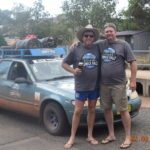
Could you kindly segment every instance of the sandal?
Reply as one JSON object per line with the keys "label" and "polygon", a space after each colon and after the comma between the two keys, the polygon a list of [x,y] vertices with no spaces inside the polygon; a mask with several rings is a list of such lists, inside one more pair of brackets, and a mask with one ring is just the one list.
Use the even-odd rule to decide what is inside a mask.
{"label": "sandal", "polygon": [[131,147],[132,143],[124,143],[120,145],[120,149],[126,149],[130,147]]}
{"label": "sandal", "polygon": [[87,142],[93,145],[96,145],[100,143],[95,139],[88,139],[87,137],[86,141],[87,139]]}
{"label": "sandal", "polygon": [[64,146],[65,149],[71,149],[74,143],[66,143]]}
{"label": "sandal", "polygon": [[101,144],[107,144],[116,140],[117,139],[111,139],[107,138],[103,140],[102,139]]}

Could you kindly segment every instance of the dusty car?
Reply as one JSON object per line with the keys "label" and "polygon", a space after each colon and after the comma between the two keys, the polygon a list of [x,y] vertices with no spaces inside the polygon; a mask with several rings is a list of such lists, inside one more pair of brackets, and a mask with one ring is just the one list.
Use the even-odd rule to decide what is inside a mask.
{"label": "dusty car", "polygon": [[[54,135],[60,135],[64,133],[68,128],[71,123],[74,107],[75,102],[74,93],[74,79],[73,75],[65,71],[61,66],[62,59],[57,59],[49,57],[46,53],[41,55],[41,51],[32,49],[25,52],[24,51],[18,52],[19,50],[8,53],[1,52],[0,69],[0,108],[17,111],[31,116],[37,117],[43,123],[46,128],[48,132]],[[132,93],[127,90],[128,102],[129,102],[128,106],[131,117],[135,117],[138,113],[140,108],[141,102],[140,98],[138,96],[136,92]],[[100,106],[100,102],[98,100],[97,104],[96,111],[95,125],[100,125],[105,124],[105,121],[103,111]],[[81,118],[80,125],[82,126],[86,126],[87,108],[87,104],[86,102]],[[115,122],[121,121],[120,114],[116,111],[114,106],[114,116]]]}

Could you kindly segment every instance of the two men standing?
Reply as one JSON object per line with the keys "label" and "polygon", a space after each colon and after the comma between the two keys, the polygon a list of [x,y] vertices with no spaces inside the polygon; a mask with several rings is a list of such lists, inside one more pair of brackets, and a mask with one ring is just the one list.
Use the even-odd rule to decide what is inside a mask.
{"label": "two men standing", "polygon": [[[124,41],[117,39],[116,34],[117,30],[115,25],[112,23],[107,23],[104,27],[104,31],[106,39],[101,41],[99,41],[94,44],[92,43],[97,40],[92,40],[91,45],[98,47],[99,52],[93,58],[97,56],[100,58],[96,60],[100,62],[101,66],[100,64],[96,70],[101,72],[100,79],[100,83],[96,75],[94,79],[91,78],[93,81],[99,82],[101,102],[101,105],[104,110],[105,119],[108,127],[108,131],[109,131],[108,135],[105,139],[101,141],[102,144],[106,144],[115,140],[116,140],[114,130],[113,119],[112,104],[115,103],[117,111],[119,111],[121,115],[122,120],[125,132],[125,137],[124,142],[119,147],[123,149],[127,148],[131,146],[131,119],[128,110],[128,103],[126,95],[126,76],[125,72],[126,66],[127,61],[130,65],[131,70],[130,87],[134,91],[136,88],[136,73],[137,69],[136,60],[130,47],[128,43]],[[95,101],[90,101],[92,108],[91,114],[95,115],[93,109],[95,109],[97,95],[97,91],[93,87],[92,82],[86,81],[87,83],[80,81],[80,84],[84,84],[81,89],[76,89],[76,97],[77,99],[75,107],[75,112],[73,118],[73,123],[75,122],[75,115],[80,116],[81,111],[83,108],[84,102],[87,98]],[[85,52],[87,53],[89,49],[85,48],[83,44],[84,53],[76,47],[76,53],[69,52],[69,55],[73,56],[69,60],[65,58],[63,62],[63,67],[67,70],[75,75],[75,83],[78,83],[79,80],[76,80],[76,78],[80,78],[80,74],[82,74],[82,71],[77,69],[77,64],[80,60],[84,58]],[[99,144],[93,137],[91,132],[93,128],[94,118],[93,116],[92,118],[88,118],[88,124],[92,128],[88,128],[90,132],[90,138],[88,138],[91,144]],[[81,42],[84,43],[85,42],[84,38],[89,36],[89,38],[96,35],[93,31],[88,33],[82,32],[81,36],[82,38]],[[72,131],[71,137],[65,146],[68,144],[70,148],[74,142],[74,137],[75,133]],[[87,96],[83,95],[81,91],[85,91],[89,94],[92,89],[92,98]],[[85,80],[87,75],[93,77],[93,72],[89,72],[85,74]],[[75,126],[75,132],[79,123],[79,116],[78,118],[76,128]],[[84,96],[83,101],[78,101]],[[73,63],[73,69],[69,66]],[[84,85],[85,83],[87,88],[83,89]],[[91,115],[89,110],[88,116],[92,116]],[[96,91],[96,94],[93,98],[93,95]],[[72,130],[74,127],[74,123],[72,125]],[[84,69],[87,69],[86,65]],[[92,84],[86,84],[88,83]],[[95,88],[98,89],[98,87]]]}

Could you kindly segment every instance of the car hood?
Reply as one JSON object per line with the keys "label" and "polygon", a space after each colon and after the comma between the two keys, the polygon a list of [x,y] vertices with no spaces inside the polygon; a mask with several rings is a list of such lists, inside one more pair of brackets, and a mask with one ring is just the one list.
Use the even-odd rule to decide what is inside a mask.
{"label": "car hood", "polygon": [[70,98],[74,98],[75,91],[74,90],[74,78],[68,78],[66,79],[61,79],[53,80],[45,82],[43,82],[39,84],[38,85],[43,88],[51,92],[56,94],[60,94],[66,97]]}
{"label": "car hood", "polygon": [[69,79],[71,78],[67,79],[54,80],[47,83],[53,86],[55,86],[55,88],[56,88],[67,91],[73,93],[74,91],[74,79],[73,78]]}

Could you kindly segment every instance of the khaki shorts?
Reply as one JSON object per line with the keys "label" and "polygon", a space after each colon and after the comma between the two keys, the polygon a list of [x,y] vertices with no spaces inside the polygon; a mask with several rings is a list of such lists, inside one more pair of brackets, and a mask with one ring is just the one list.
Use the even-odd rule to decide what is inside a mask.
{"label": "khaki shorts", "polygon": [[116,107],[117,111],[124,111],[128,110],[128,102],[126,94],[126,85],[124,84],[120,84],[122,85],[101,85],[100,91],[101,99],[100,97],[101,107],[104,109],[110,109],[112,108],[112,104],[114,103]]}

